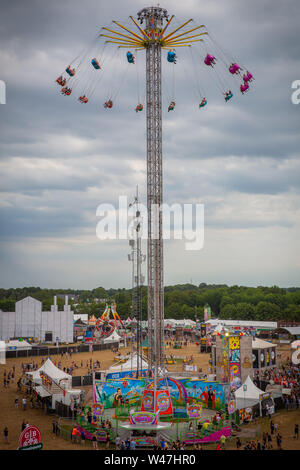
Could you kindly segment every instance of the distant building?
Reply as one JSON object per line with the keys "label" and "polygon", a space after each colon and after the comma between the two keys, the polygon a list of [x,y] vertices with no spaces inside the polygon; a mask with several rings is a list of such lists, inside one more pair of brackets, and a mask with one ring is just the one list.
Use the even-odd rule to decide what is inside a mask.
{"label": "distant building", "polygon": [[60,343],[73,343],[73,332],[74,314],[68,302],[68,296],[65,296],[65,304],[62,311],[58,311],[57,299],[55,295],[54,299],[54,303],[51,307],[51,311],[42,311],[42,302],[39,301],[29,296],[15,303],[15,312],[4,312],[0,311],[0,339],[4,341],[13,338],[37,338],[39,342]]}
{"label": "distant building", "polygon": [[269,334],[277,328],[277,322],[264,321],[244,320],[231,320],[215,319],[211,319],[205,322],[210,328],[211,332],[216,329],[224,327],[228,328],[232,331],[238,332],[240,331],[254,335],[252,336],[258,335]]}

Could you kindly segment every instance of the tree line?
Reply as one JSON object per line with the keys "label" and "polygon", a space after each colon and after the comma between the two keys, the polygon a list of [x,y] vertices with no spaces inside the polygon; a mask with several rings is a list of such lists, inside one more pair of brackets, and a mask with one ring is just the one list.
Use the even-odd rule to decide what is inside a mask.
{"label": "tree line", "polygon": [[[204,305],[208,304],[211,308],[213,317],[225,319],[272,321],[284,320],[291,321],[300,321],[300,288],[294,287],[290,288],[268,287],[261,286],[255,287],[218,285],[202,283],[200,285],[184,284],[165,287],[164,292],[165,318],[203,320]],[[25,287],[23,288],[0,289],[0,309],[4,311],[14,311],[16,301],[20,300],[27,296],[31,296],[43,303],[43,310],[50,310],[54,295],[62,295],[57,300],[59,307],[63,308],[64,300],[63,296],[68,295],[74,297],[70,302],[75,313],[87,313],[98,317],[103,313],[106,302],[116,301],[118,314],[124,319],[131,315],[132,303],[132,290],[123,288],[117,289],[105,289],[101,287],[90,290],[58,289],[45,289],[38,287]],[[147,320],[147,287],[142,287],[142,318]]]}

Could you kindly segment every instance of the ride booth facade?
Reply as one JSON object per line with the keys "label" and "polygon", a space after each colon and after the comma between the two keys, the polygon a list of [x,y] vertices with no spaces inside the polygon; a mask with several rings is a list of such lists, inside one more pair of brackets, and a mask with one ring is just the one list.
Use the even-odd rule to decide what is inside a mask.
{"label": "ride booth facade", "polygon": [[[195,379],[178,379],[171,377],[157,379],[156,388],[152,379],[146,378],[133,379],[125,378],[118,380],[108,380],[104,383],[95,379],[94,386],[94,404],[102,404],[104,415],[110,414],[114,420],[114,434],[124,439],[130,436],[137,438],[137,447],[142,441],[144,446],[147,439],[149,446],[153,445],[153,440],[162,437],[171,443],[179,439],[187,444],[217,442],[222,434],[226,436],[230,435],[230,424],[226,416],[228,396],[228,384],[224,384]],[[129,427],[131,412],[142,412],[145,420],[148,412],[159,415],[158,425],[163,427],[152,429],[148,423],[146,429],[142,429],[140,422],[139,429]],[[218,415],[218,420],[213,419]],[[170,426],[162,426],[166,423]]]}

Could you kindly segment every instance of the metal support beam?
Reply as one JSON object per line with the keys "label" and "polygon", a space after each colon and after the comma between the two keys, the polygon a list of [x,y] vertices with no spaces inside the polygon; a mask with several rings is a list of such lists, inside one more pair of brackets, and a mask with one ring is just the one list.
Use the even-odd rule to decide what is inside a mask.
{"label": "metal support beam", "polygon": [[161,208],[163,196],[162,185],[162,116],[161,93],[161,45],[154,42],[148,45],[146,52],[146,83],[147,105],[147,198],[148,220],[148,327],[149,353],[148,357],[149,365],[149,369],[154,369],[154,373],[156,377],[159,369],[164,367],[164,339],[163,335],[164,319],[163,271],[162,213]]}

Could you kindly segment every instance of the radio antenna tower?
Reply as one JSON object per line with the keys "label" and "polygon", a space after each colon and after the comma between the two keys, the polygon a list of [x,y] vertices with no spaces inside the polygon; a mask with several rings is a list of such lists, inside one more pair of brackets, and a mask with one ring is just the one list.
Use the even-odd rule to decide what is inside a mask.
{"label": "radio antenna tower", "polygon": [[[128,242],[131,248],[131,252],[128,256],[128,260],[132,262],[132,310],[131,321],[135,318],[137,322],[136,329],[136,342],[137,364],[136,372],[138,377],[142,375],[142,286],[145,279],[141,272],[141,265],[145,260],[146,256],[142,254],[141,247],[142,219],[139,207],[140,202],[138,192],[138,187],[137,185],[136,194],[133,203],[129,204],[129,208],[135,206],[135,216],[133,228],[133,238]],[[133,357],[133,341],[131,341],[131,357]]]}

